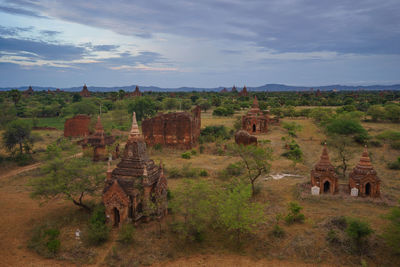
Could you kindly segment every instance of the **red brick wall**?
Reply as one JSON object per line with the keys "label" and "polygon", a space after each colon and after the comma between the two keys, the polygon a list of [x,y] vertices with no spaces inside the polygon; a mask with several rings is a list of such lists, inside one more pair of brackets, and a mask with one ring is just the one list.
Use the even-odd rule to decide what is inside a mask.
{"label": "red brick wall", "polygon": [[66,120],[64,126],[64,136],[67,137],[81,137],[87,135],[89,135],[89,128],[90,120],[91,120],[90,116],[84,115],[77,115],[74,117]]}

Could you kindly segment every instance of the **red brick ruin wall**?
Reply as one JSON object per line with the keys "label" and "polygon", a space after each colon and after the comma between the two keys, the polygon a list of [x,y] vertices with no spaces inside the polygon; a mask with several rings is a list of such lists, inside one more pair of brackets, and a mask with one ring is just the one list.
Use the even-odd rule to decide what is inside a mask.
{"label": "red brick ruin wall", "polygon": [[91,120],[90,116],[84,115],[77,115],[72,118],[66,120],[64,126],[64,136],[67,137],[81,137],[87,135],[89,135],[89,125]]}
{"label": "red brick ruin wall", "polygon": [[150,119],[147,119],[142,122],[142,131],[147,145],[151,146],[158,144],[183,149],[190,149],[196,144],[200,135],[201,118],[200,117],[201,111],[199,107],[192,110],[192,114],[185,112],[181,112],[165,114],[162,114]]}

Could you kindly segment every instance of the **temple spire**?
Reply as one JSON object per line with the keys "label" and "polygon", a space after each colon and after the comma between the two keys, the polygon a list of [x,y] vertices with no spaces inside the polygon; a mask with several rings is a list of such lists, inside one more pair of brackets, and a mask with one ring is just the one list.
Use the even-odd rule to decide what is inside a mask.
{"label": "temple spire", "polygon": [[131,140],[135,139],[140,136],[140,134],[136,118],[136,116],[135,112],[133,112],[132,123],[131,131],[130,132],[129,136],[129,140]]}
{"label": "temple spire", "polygon": [[257,101],[257,97],[255,94],[252,107],[255,108],[259,108],[258,99]]}

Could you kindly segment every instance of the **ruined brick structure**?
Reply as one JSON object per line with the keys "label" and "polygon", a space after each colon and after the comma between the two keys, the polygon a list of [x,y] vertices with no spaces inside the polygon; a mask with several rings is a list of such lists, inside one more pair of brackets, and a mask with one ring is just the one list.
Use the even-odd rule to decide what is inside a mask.
{"label": "ruined brick structure", "polygon": [[239,96],[248,96],[248,92],[246,87],[245,85],[240,93],[239,91]]}
{"label": "ruined brick structure", "polygon": [[224,88],[219,92],[222,93],[227,93],[229,91],[225,88]]}
{"label": "ruined brick structure", "polygon": [[84,85],[81,92],[80,93],[81,96],[84,97],[90,97],[90,92],[87,87],[85,83]]}
{"label": "ruined brick structure", "polygon": [[81,137],[89,135],[89,128],[90,120],[91,120],[90,116],[84,115],[77,115],[72,118],[66,120],[64,126],[64,136],[67,137]]}
{"label": "ruined brick structure", "polygon": [[267,133],[268,131],[268,125],[270,122],[270,120],[268,112],[265,113],[259,109],[258,101],[256,95],[253,101],[252,107],[248,113],[242,117],[242,130],[244,130],[251,134]]}
{"label": "ruined brick structure", "polygon": [[236,144],[241,145],[239,144],[248,145],[253,145],[257,146],[257,137],[253,135],[250,135],[247,131],[241,130],[239,130],[239,131],[235,133],[235,140]]}
{"label": "ruined brick structure", "polygon": [[329,157],[326,145],[325,143],[323,150],[320,160],[315,166],[311,173],[311,185],[316,186],[320,188],[320,194],[327,193],[334,194],[338,192],[338,178],[335,172],[335,168],[331,163]]}
{"label": "ruined brick structure", "polygon": [[142,130],[147,145],[151,146],[158,144],[181,149],[190,149],[196,144],[200,135],[201,119],[201,109],[197,106],[192,110],[191,114],[187,112],[180,112],[156,115],[158,116],[142,121]]}
{"label": "ruined brick structure", "polygon": [[167,181],[163,172],[162,163],[158,167],[148,156],[146,150],[146,144],[142,135],[140,134],[134,112],[131,131],[121,160],[113,170],[109,167],[107,171],[107,176],[103,193],[102,198],[106,211],[107,221],[114,226],[118,226],[122,223],[129,222],[137,222],[141,220],[148,221],[152,216],[162,217],[167,215]]}
{"label": "ruined brick structure", "polygon": [[235,85],[234,85],[231,90],[232,93],[237,93],[237,89],[236,89]]}
{"label": "ruined brick structure", "polygon": [[359,162],[349,175],[349,183],[350,191],[353,187],[358,189],[358,195],[364,197],[380,197],[380,180],[378,177],[376,172],[373,168],[366,146],[363,152]]}
{"label": "ruined brick structure", "polygon": [[131,96],[136,97],[142,96],[142,93],[140,91],[138,86],[137,85],[135,89],[131,94]]}
{"label": "ruined brick structure", "polygon": [[82,140],[78,142],[82,147],[83,150],[91,149],[93,152],[93,159],[94,161],[107,160],[108,158],[107,146],[111,145],[113,144],[115,140],[113,136],[106,135],[104,132],[104,129],[101,123],[100,116],[98,116],[97,122],[95,126],[95,131],[92,135],[88,136],[87,136]]}

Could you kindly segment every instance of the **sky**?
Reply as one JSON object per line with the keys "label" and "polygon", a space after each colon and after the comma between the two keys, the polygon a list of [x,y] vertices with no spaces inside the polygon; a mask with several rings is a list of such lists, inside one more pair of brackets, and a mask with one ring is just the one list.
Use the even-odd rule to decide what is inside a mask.
{"label": "sky", "polygon": [[89,0],[0,0],[0,87],[12,87],[32,85],[64,88],[86,84],[90,86],[113,86],[136,85],[169,88],[185,86],[207,88],[222,86],[258,86],[269,83],[310,86],[334,84],[351,85],[394,84],[400,83],[400,0],[394,0],[229,0]]}

